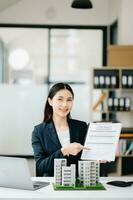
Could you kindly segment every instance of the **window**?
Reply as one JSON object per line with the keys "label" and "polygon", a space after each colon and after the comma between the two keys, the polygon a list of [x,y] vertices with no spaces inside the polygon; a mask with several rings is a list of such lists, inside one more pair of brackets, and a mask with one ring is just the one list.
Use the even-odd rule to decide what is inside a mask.
{"label": "window", "polygon": [[0,28],[1,58],[2,56],[4,61],[3,64],[3,80],[5,83],[14,84],[29,84],[33,83],[36,84],[43,84],[47,81],[48,75],[48,29],[22,28]]}
{"label": "window", "polygon": [[[0,120],[2,123],[0,130],[2,134],[0,144],[0,151],[5,155],[15,154],[17,151],[21,155],[32,155],[31,140],[31,135],[34,125],[39,123],[43,118],[43,111],[44,105],[48,92],[48,88],[55,83],[61,81],[69,83],[72,87],[75,93],[74,106],[71,114],[72,118],[86,121],[87,123],[91,121],[91,112],[92,98],[91,88],[92,90],[91,81],[92,83],[91,77],[92,67],[96,67],[105,64],[106,56],[106,27],[65,27],[51,26],[25,25],[10,25],[10,27],[1,25],[0,30],[0,81],[1,85],[0,94],[1,97],[0,102],[1,107]],[[3,145],[7,138],[10,140],[10,146],[7,148]],[[12,121],[7,128],[7,122]],[[16,140],[18,145],[13,145]],[[17,139],[12,141],[12,137]],[[6,101],[10,98],[10,102]]]}

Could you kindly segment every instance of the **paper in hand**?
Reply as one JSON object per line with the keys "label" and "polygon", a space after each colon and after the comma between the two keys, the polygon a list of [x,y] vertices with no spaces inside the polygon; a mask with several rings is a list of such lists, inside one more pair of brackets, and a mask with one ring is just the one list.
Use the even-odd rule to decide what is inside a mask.
{"label": "paper in hand", "polygon": [[90,123],[87,133],[87,134],[84,146],[85,146],[91,149],[89,150],[83,150],[81,157],[81,159],[86,160],[101,160],[114,161],[115,159],[116,151],[119,138],[122,126],[121,123]]}

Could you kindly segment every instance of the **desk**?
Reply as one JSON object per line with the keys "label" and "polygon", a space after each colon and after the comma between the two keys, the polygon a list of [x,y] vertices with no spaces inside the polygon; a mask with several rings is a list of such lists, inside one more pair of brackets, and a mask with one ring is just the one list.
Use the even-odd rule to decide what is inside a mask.
{"label": "desk", "polygon": [[[133,177],[104,177],[100,178],[100,180],[103,184],[107,190],[93,191],[54,191],[52,186],[51,184],[46,187],[40,189],[35,191],[31,191],[15,189],[4,188],[0,187],[0,200],[7,200],[11,199],[22,200],[27,200],[31,199],[36,200],[81,200],[108,200],[133,200],[133,185],[125,188],[117,187],[109,185],[106,184],[106,182],[113,180],[119,180],[132,181],[133,179]],[[34,177],[33,180],[42,181],[48,181],[51,183],[53,182],[53,178],[49,177]]]}

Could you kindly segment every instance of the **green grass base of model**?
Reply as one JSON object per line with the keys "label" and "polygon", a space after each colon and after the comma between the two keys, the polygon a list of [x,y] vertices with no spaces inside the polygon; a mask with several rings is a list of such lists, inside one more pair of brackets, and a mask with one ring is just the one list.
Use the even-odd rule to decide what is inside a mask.
{"label": "green grass base of model", "polygon": [[105,190],[105,187],[101,184],[103,183],[98,183],[94,186],[87,186],[85,187],[79,184],[77,184],[74,186],[64,186],[56,184],[53,183],[53,186],[54,190]]}

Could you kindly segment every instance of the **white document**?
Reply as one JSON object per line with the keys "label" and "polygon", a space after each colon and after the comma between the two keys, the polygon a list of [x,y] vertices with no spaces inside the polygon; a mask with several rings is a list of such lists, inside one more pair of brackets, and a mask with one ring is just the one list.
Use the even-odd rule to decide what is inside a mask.
{"label": "white document", "polygon": [[114,161],[115,159],[115,158],[117,147],[118,142],[122,126],[121,123],[90,123],[87,133],[87,134],[84,146],[85,146],[91,149],[89,150],[83,150],[81,157],[82,160],[101,160]]}

